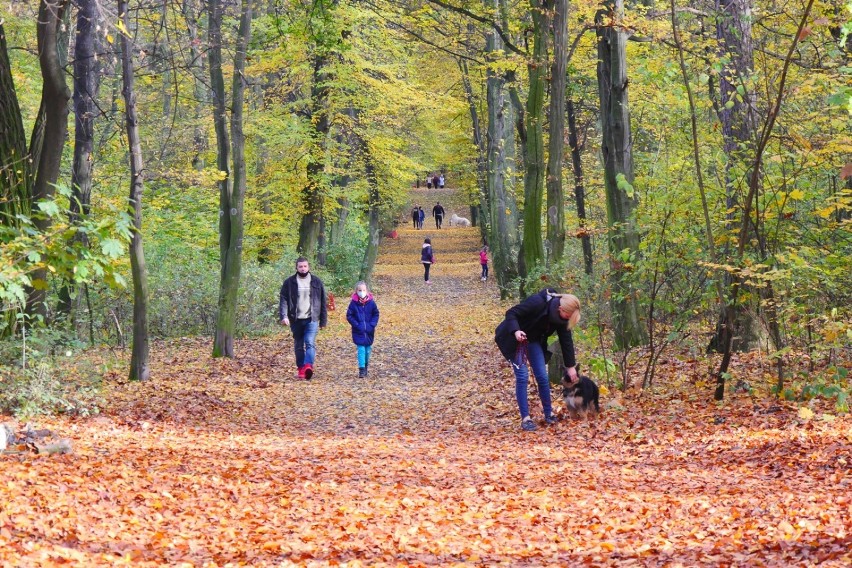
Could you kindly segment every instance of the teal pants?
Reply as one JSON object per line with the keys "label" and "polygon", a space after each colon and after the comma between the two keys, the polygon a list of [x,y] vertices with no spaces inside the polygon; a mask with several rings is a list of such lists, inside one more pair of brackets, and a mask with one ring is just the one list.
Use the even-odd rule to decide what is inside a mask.
{"label": "teal pants", "polygon": [[371,353],[372,349],[372,346],[366,346],[358,345],[357,348],[358,360],[359,368],[364,368],[368,366]]}

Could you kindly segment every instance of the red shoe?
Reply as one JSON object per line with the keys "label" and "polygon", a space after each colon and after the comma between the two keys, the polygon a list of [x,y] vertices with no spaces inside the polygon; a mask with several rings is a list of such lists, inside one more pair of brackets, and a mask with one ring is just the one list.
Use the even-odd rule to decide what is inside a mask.
{"label": "red shoe", "polygon": [[305,380],[310,380],[312,377],[313,373],[313,369],[312,364],[306,364],[304,367],[304,376]]}
{"label": "red shoe", "polygon": [[298,379],[304,380],[306,377],[306,366],[304,365],[298,368],[298,373],[297,375]]}

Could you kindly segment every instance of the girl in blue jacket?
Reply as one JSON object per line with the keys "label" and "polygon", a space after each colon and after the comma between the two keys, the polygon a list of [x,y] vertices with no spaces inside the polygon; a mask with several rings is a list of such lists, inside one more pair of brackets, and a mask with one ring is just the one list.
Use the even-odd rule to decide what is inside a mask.
{"label": "girl in blue jacket", "polygon": [[359,281],[351,298],[346,317],[352,328],[352,335],[353,341],[357,347],[357,351],[359,370],[359,377],[367,377],[370,357],[374,340],[375,329],[379,320],[379,311],[373,296],[369,291],[365,282]]}

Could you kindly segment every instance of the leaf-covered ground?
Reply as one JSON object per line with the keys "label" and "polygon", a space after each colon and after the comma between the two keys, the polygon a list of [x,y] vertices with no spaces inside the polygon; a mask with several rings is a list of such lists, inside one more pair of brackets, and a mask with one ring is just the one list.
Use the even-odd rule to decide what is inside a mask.
{"label": "leaf-covered ground", "polygon": [[[376,292],[382,315],[369,378],[360,380],[345,318],[346,298],[339,298],[328,328],[320,333],[317,374],[311,382],[296,381],[291,337],[285,332],[274,338],[239,341],[237,360],[212,360],[206,338],[155,344],[152,381],[142,385],[111,379],[109,412],[97,418],[40,422],[72,439],[73,454],[46,456],[26,454],[0,457],[0,564],[5,566],[76,565],[290,566],[615,565],[846,566],[852,561],[852,475],[852,432],[849,417],[800,417],[796,407],[739,394],[717,407],[707,386],[689,384],[694,369],[673,359],[660,370],[659,388],[650,393],[603,397],[607,409],[596,423],[568,421],[530,433],[520,432],[510,370],[500,362],[492,334],[505,309],[493,284],[478,281],[478,228],[435,230],[429,218],[423,231],[402,227],[399,239],[383,241]],[[423,283],[418,251],[424,236],[431,236],[438,261],[429,286]],[[453,205],[451,193],[418,195],[425,210],[438,198]],[[541,417],[537,395],[531,394],[532,409]]]}

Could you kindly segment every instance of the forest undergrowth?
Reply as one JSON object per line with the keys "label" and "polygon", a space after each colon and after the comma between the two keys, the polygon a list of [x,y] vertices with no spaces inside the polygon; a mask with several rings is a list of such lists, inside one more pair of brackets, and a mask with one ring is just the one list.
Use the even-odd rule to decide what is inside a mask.
{"label": "forest undergrowth", "polygon": [[[734,393],[722,404],[712,402],[712,387],[694,381],[694,371],[675,358],[661,366],[654,390],[606,393],[601,417],[592,421],[565,420],[532,433],[520,431],[510,371],[493,344],[493,330],[510,304],[501,303],[495,283],[479,281],[478,228],[436,228],[428,216],[423,230],[400,224],[397,239],[384,239],[375,273],[375,293],[381,316],[368,379],[360,379],[345,314],[348,298],[338,297],[327,328],[319,333],[316,375],[312,381],[296,381],[291,334],[283,329],[274,337],[240,340],[235,360],[212,359],[207,337],[158,342],[152,350],[152,380],[130,384],[116,375],[108,378],[107,409],[100,417],[51,419],[39,424],[70,437],[75,451],[67,455],[4,454],[0,499],[0,564],[11,566],[83,565],[186,566],[266,565],[355,566],[509,565],[513,566],[638,565],[842,566],[852,562],[852,475],[852,424],[848,416],[834,416],[829,406],[804,415],[796,405],[754,394]],[[424,283],[418,252],[426,236],[431,237],[437,259],[430,286]],[[414,196],[427,211],[439,199],[460,216],[451,192],[422,191]],[[535,419],[542,420],[538,396],[530,394]],[[744,357],[738,365],[757,364]]]}

